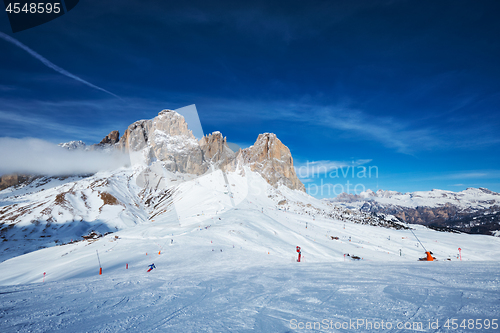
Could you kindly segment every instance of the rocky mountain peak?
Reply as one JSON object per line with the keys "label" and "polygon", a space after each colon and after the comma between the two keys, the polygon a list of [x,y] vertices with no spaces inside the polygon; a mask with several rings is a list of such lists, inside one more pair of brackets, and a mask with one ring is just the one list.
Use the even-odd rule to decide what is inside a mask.
{"label": "rocky mountain peak", "polygon": [[227,141],[225,137],[223,137],[221,133],[217,131],[207,135],[202,138],[199,142],[200,146],[204,147],[205,157],[210,159],[220,153],[225,147]]}
{"label": "rocky mountain peak", "polygon": [[191,130],[188,129],[188,125],[183,116],[176,112],[175,111],[166,109],[159,112],[157,117],[152,120],[153,129],[156,131],[161,131],[169,135],[174,136],[186,136],[190,138],[190,139],[194,139],[194,135],[193,135]]}
{"label": "rocky mountain peak", "polygon": [[203,165],[203,154],[198,142],[182,116],[176,112],[171,110],[162,110],[157,117],[150,120],[140,120],[130,125],[127,129],[117,145],[120,150],[130,153],[133,165],[138,163],[148,165],[155,161],[161,161],[166,162],[165,166],[169,171],[197,174],[203,174],[206,170],[206,166]]}
{"label": "rocky mountain peak", "polygon": [[251,170],[260,173],[269,184],[276,186],[283,185],[293,189],[297,189],[305,192],[305,187],[296,175],[290,150],[280,141],[274,133],[264,133],[259,135],[253,146],[235,151],[230,149],[226,138],[218,130],[203,137],[198,141],[194,136],[183,116],[172,110],[166,109],[159,112],[155,118],[147,120],[139,120],[129,125],[120,139],[119,131],[112,131],[97,144],[88,146],[82,141],[75,141],[58,144],[62,147],[71,150],[110,150],[117,149],[125,153],[129,153],[132,165],[142,165],[149,166],[157,161],[161,162],[168,171],[201,175],[211,168],[220,168],[225,171],[233,171],[244,166],[249,166]]}
{"label": "rocky mountain peak", "polygon": [[116,144],[119,140],[119,131],[115,131],[117,130],[110,132],[107,136],[103,138],[99,144],[100,145],[104,145],[108,144],[112,145]]}
{"label": "rocky mountain peak", "polygon": [[241,156],[242,163],[250,166],[251,170],[258,172],[272,185],[284,185],[290,188],[305,191],[305,187],[296,175],[293,165],[293,159],[289,149],[279,140],[275,134],[271,133],[265,133],[259,135],[253,146],[242,150],[237,154]]}
{"label": "rocky mountain peak", "polygon": [[230,162],[235,158],[235,154],[228,146],[226,137],[223,137],[219,130],[203,137],[199,142],[201,148],[203,152],[203,158],[205,162],[210,162],[217,165],[221,166],[226,165]]}
{"label": "rocky mountain peak", "polygon": [[81,141],[62,144],[60,146],[69,149],[82,149],[86,150],[103,149],[117,149],[129,154],[133,165],[141,164],[148,166],[157,161],[161,161],[168,171],[200,175],[204,173],[211,167],[221,168],[226,171],[235,170],[239,166],[249,166],[251,170],[259,173],[273,186],[284,185],[290,188],[305,191],[305,188],[296,175],[290,150],[272,133],[264,133],[259,135],[254,145],[248,148],[234,152],[229,148],[226,138],[218,131],[208,134],[198,141],[194,136],[183,116],[172,110],[165,109],[159,112],[155,118],[148,120],[140,120],[130,124],[120,139],[118,131],[113,131],[109,134],[98,144],[87,146]]}

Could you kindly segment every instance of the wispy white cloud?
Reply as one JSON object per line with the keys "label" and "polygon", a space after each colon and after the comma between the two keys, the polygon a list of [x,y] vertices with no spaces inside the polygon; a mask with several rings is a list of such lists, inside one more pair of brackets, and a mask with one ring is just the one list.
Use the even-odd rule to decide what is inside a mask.
{"label": "wispy white cloud", "polygon": [[130,159],[128,155],[117,152],[109,153],[98,151],[70,151],[43,140],[30,138],[21,139],[7,138],[0,138],[0,174],[18,173],[44,175],[65,175],[94,173],[100,171],[115,169],[130,163]]}
{"label": "wispy white cloud", "polygon": [[[464,180],[464,181],[476,179],[500,179],[500,170],[470,170],[466,171],[462,171],[450,173],[436,175],[425,178],[419,179],[422,180]],[[454,186],[462,186],[465,184],[455,184]]]}
{"label": "wispy white cloud", "polygon": [[488,173],[484,172],[466,172],[464,173],[460,173],[447,175],[446,178],[451,179],[469,179],[480,178],[484,178],[488,176]]}
{"label": "wispy white cloud", "polygon": [[0,91],[5,91],[3,92],[12,91],[16,89],[16,88],[12,86],[4,85],[0,84]]}
{"label": "wispy white cloud", "polygon": [[348,103],[327,106],[310,103],[310,98],[304,98],[304,100],[296,102],[278,101],[267,102],[261,101],[248,101],[244,102],[229,100],[213,100],[212,102],[219,106],[212,111],[218,116],[213,118],[229,122],[239,122],[243,116],[249,118],[256,117],[267,120],[285,120],[315,126],[321,126],[339,131],[341,137],[357,141],[377,141],[386,147],[394,149],[400,153],[411,154],[416,151],[433,149],[446,146],[447,142],[443,138],[439,131],[431,126],[423,127],[392,117],[375,116],[361,110],[350,107]]}
{"label": "wispy white cloud", "polygon": [[409,124],[391,117],[372,116],[362,111],[345,107],[326,107],[316,114],[316,120],[324,126],[348,132],[362,139],[369,139],[380,142],[387,147],[396,149],[398,152],[408,154],[416,150],[433,148],[440,145],[441,141],[432,128],[422,128],[418,129],[414,128]]}
{"label": "wispy white cloud", "polygon": [[468,179],[487,178],[491,178],[500,177],[500,171],[493,171],[489,170],[491,171],[470,171],[455,173],[449,174],[442,176],[446,179]]}
{"label": "wispy white cloud", "polygon": [[[291,122],[299,122],[307,126],[316,126],[328,128],[335,130],[340,138],[360,142],[364,141],[375,142],[400,153],[412,155],[421,151],[460,149],[473,149],[479,147],[486,147],[500,143],[500,138],[494,126],[497,122],[487,121],[471,124],[464,121],[461,125],[457,124],[443,128],[441,123],[426,118],[425,114],[420,118],[405,119],[394,116],[385,116],[375,115],[365,110],[353,107],[349,101],[341,102],[329,105],[323,104],[316,104],[311,96],[306,96],[295,101],[272,101],[252,100],[238,101],[227,99],[212,99],[204,102],[208,105],[213,105],[210,112],[215,116],[205,121],[231,122],[252,121],[252,119],[260,119],[273,121],[284,120]],[[324,99],[321,95],[318,100]]]}
{"label": "wispy white cloud", "polygon": [[104,92],[116,98],[121,99],[120,97],[112,93],[105,89],[95,85],[67,71],[51,62],[33,50],[16,39],[0,31],[0,38],[22,49],[49,68],[50,68],[59,73],[73,79],[86,85],[90,87]]}

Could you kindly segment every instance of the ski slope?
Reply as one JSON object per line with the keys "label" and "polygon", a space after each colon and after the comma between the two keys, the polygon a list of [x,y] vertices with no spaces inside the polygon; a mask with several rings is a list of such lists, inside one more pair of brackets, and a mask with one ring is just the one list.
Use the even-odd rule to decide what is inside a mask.
{"label": "ski slope", "polygon": [[[470,332],[461,328],[453,330],[444,327],[447,320],[456,319],[459,325],[464,319],[484,323],[498,319],[500,311],[498,283],[500,279],[500,268],[498,262],[486,264],[479,262],[401,262],[278,263],[265,257],[257,264],[250,264],[238,256],[228,256],[194,266],[180,266],[164,260],[154,260],[158,268],[147,274],[144,267],[138,266],[110,274],[106,270],[102,276],[94,275],[82,278],[17,286],[0,287],[0,328],[2,332],[261,332],[371,332],[376,331],[399,332]],[[391,329],[373,329],[370,325],[391,325]],[[316,329],[306,329],[307,325]]]}
{"label": "ski slope", "polygon": [[[358,223],[354,212],[344,211],[338,214],[338,207],[285,187],[273,188],[261,176],[246,169],[224,174],[219,169],[197,178],[170,173],[158,166],[147,169],[121,171],[104,184],[106,191],[125,204],[118,210],[110,210],[97,200],[93,206],[101,224],[109,223],[116,231],[98,239],[45,248],[11,258],[0,263],[0,332],[59,331],[86,332],[153,331],[178,332],[279,332],[296,331],[293,324],[328,320],[334,323],[360,319],[396,323],[439,321],[439,328],[424,331],[445,332],[445,319],[494,319],[500,312],[500,263],[500,241],[498,237],[437,232],[421,226],[411,226],[424,246],[437,258],[438,262],[418,262],[425,252],[411,232]],[[89,178],[46,188],[59,193],[60,187],[86,190]],[[295,245],[302,248],[303,262],[296,262]],[[315,331],[354,331],[349,329],[330,327]],[[147,265],[155,263],[157,269],[146,274]],[[104,272],[99,275],[99,264]]]}

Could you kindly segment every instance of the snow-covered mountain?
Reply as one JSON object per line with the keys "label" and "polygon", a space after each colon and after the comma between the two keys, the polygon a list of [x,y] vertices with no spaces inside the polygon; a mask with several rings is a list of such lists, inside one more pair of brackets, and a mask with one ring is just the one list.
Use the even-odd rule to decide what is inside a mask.
{"label": "snow-covered mountain", "polygon": [[460,192],[445,191],[443,190],[421,191],[406,193],[379,190],[375,192],[368,190],[356,195],[343,193],[329,202],[343,203],[348,207],[368,212],[391,214],[408,223],[415,223],[427,225],[438,229],[449,228],[471,233],[494,234],[499,234],[500,226],[500,194],[484,188],[469,188]]}
{"label": "snow-covered mountain", "polygon": [[[422,207],[428,210],[458,210],[464,212],[491,210],[497,209],[499,195],[484,189],[472,189],[456,194],[444,191],[418,192],[410,194],[391,192],[365,192],[358,196],[341,196],[334,202],[314,199],[305,193],[303,185],[296,176],[290,151],[273,133],[260,134],[253,146],[233,152],[220,132],[209,134],[198,141],[189,129],[183,117],[174,111],[164,109],[154,119],[138,121],[129,126],[121,139],[117,131],[113,131],[97,145],[87,146],[80,142],[60,145],[67,149],[103,149],[107,151],[117,150],[130,155],[130,163],[120,169],[88,175],[60,177],[24,177],[19,185],[9,187],[0,192],[0,257],[2,261],[41,249],[80,241],[85,238],[94,238],[111,233],[157,230],[152,226],[160,225],[168,234],[180,228],[185,231],[212,222],[226,212],[231,216],[231,229],[256,248],[262,248],[264,242],[276,253],[284,253],[300,239],[312,248],[318,247],[302,238],[304,230],[291,228],[287,223],[313,228],[315,224],[323,223],[322,236],[329,240],[341,240],[338,232],[332,233],[333,226],[353,224],[405,231],[410,228],[403,223],[410,209],[422,214]],[[245,221],[245,228],[232,225],[237,221]],[[269,246],[280,233],[278,246]],[[327,251],[318,249],[315,253],[321,258]],[[266,236],[256,239],[247,239],[254,234]],[[256,220],[248,221],[244,216],[254,216]],[[373,241],[367,237],[360,242]]]}
{"label": "snow-covered mountain", "polygon": [[[438,323],[441,328],[449,318],[467,319],[479,313],[491,323],[498,310],[498,258],[500,254],[500,237],[439,232],[420,225],[407,225],[391,214],[360,209],[367,203],[376,203],[365,198],[352,198],[352,202],[330,202],[309,197],[295,174],[291,152],[273,133],[260,134],[252,147],[235,152],[230,150],[225,137],[217,131],[196,141],[180,115],[172,111],[162,111],[157,118],[133,123],[121,138],[111,134],[93,149],[118,150],[130,155],[130,163],[116,170],[67,177],[15,176],[5,178],[6,188],[0,192],[0,328],[2,332],[35,331],[130,331],[200,332],[204,331],[259,332],[288,331],[326,321],[332,331],[349,324],[350,318],[390,322],[393,326]],[[493,209],[495,202],[483,202],[484,195],[470,192],[463,207],[485,205]],[[440,261],[431,263],[416,261],[425,254],[423,246]],[[434,193],[421,200],[443,200],[444,196]],[[385,201],[400,194],[370,195]],[[87,150],[88,146],[74,144],[63,147]],[[301,263],[297,262],[296,245],[301,247]],[[469,272],[479,272],[480,279],[472,279]],[[145,271],[153,262],[157,268],[150,272]],[[473,261],[489,261],[487,265]]]}
{"label": "snow-covered mountain", "polygon": [[72,151],[72,150],[89,151],[97,150],[102,151],[112,151],[115,145],[119,140],[119,131],[112,131],[106,136],[102,139],[100,143],[96,144],[88,145],[81,140],[76,141],[72,141],[58,144],[59,147]]}
{"label": "snow-covered mountain", "polygon": [[[183,117],[174,111],[164,110],[151,120],[142,120],[130,125],[121,139],[117,131],[112,132],[97,145],[87,146],[80,142],[60,145],[67,149],[93,149],[118,150],[130,155],[130,165],[117,170],[87,175],[64,177],[26,177],[20,185],[9,187],[0,192],[0,255],[3,260],[44,248],[78,241],[88,234],[103,235],[124,230],[153,222],[175,227],[185,224],[184,219],[189,216],[214,216],[228,210],[240,210],[243,203],[260,203],[250,211],[257,209],[263,214],[269,207],[309,218],[369,225],[403,230],[408,228],[392,215],[355,210],[315,199],[304,193],[304,186],[296,176],[290,151],[273,133],[260,134],[253,146],[233,152],[220,132],[214,132],[197,141],[189,129]],[[240,214],[249,214],[241,209]]]}
{"label": "snow-covered mountain", "polygon": [[[298,213],[336,218],[369,224],[402,227],[395,218],[362,213],[345,214],[339,209],[305,195],[303,185],[296,176],[290,151],[274,134],[266,133],[259,136],[252,147],[234,152],[227,146],[227,142],[220,132],[214,132],[197,141],[189,129],[183,117],[174,111],[164,110],[154,119],[138,121],[128,127],[121,140],[117,131],[112,132],[98,144],[89,146],[80,141],[59,145],[66,149],[92,150],[99,149],[107,151],[118,150],[130,155],[130,166],[110,172],[100,172],[93,175],[69,176],[64,177],[14,176],[12,183],[6,181],[7,188],[0,192],[0,256],[2,260],[50,246],[65,244],[78,240],[92,232],[103,235],[143,224],[151,221],[166,220],[176,225],[181,223],[180,217],[198,212],[198,207],[205,205],[205,211],[222,211],[237,207],[249,193],[249,179],[255,179],[251,186],[256,186],[262,195],[270,196],[266,206],[277,206]],[[302,193],[298,202],[279,194],[283,192],[283,188]],[[188,211],[178,211],[184,201],[190,202]],[[201,188],[201,179],[210,179],[206,186],[210,191]],[[235,183],[242,183],[242,188],[235,189]]]}
{"label": "snow-covered mountain", "polygon": [[81,140],[77,140],[79,141],[73,141],[57,144],[61,147],[70,150],[74,150],[78,149],[85,150],[87,147],[86,143]]}
{"label": "snow-covered mountain", "polygon": [[[422,206],[427,210],[459,210],[466,213],[497,209],[500,195],[484,189],[471,189],[458,193],[442,191],[418,192],[407,194],[384,191],[367,191],[358,196],[341,195],[333,202],[317,200],[304,193],[304,186],[296,176],[290,151],[273,133],[260,134],[253,146],[233,152],[220,132],[209,134],[198,141],[193,135],[183,117],[174,111],[164,109],[154,119],[138,121],[130,125],[120,139],[118,131],[113,131],[98,144],[89,146],[80,141],[61,144],[61,148],[91,150],[100,149],[106,151],[118,150],[130,155],[130,164],[118,170],[87,175],[63,177],[22,177],[0,193],[0,256],[3,260],[44,248],[78,241],[91,233],[95,236],[118,232],[153,222],[175,227],[185,225],[184,218],[191,216],[214,216],[228,210],[239,210],[242,215],[250,213],[241,209],[243,203],[253,203],[251,210],[260,210],[262,214],[269,208],[293,214],[307,216],[315,221],[321,219],[335,223],[352,223],[404,230],[409,229],[402,221],[417,223],[422,221],[406,218],[414,211],[422,215]],[[326,237],[338,237],[327,232]]]}

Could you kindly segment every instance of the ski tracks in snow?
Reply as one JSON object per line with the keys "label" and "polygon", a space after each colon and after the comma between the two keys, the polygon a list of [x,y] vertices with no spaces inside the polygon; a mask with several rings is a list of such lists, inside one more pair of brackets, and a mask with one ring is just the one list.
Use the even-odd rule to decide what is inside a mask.
{"label": "ski tracks in snow", "polygon": [[[439,320],[440,330],[423,329],[428,332],[441,332],[446,319],[495,319],[500,311],[498,282],[500,278],[499,264],[491,262],[487,265],[476,263],[413,263],[409,264],[352,262],[323,264],[296,263],[283,265],[265,264],[258,266],[236,266],[230,261],[215,266],[207,265],[185,270],[158,269],[152,274],[130,272],[118,277],[105,276],[12,287],[0,287],[0,332],[50,332],[55,331],[88,332],[153,332],[291,332],[290,321],[319,322],[325,319],[340,322],[361,319],[393,323],[392,332],[397,332],[396,322],[421,322],[427,329],[428,322]],[[331,329],[325,331],[348,331]]]}

